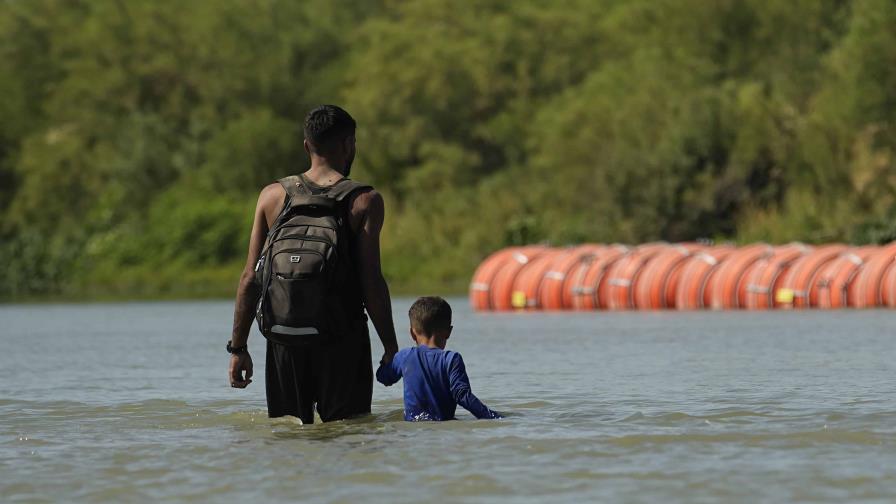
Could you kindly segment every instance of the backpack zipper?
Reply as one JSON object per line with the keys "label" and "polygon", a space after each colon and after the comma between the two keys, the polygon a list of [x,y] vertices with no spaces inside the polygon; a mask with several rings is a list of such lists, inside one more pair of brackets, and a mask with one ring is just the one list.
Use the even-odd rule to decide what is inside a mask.
{"label": "backpack zipper", "polygon": [[283,225],[277,228],[278,231],[283,229],[295,227],[304,227],[302,226],[310,227],[314,227],[318,228],[331,230],[336,231],[336,228],[331,227],[327,226],[323,226],[314,224],[293,224],[289,225]]}
{"label": "backpack zipper", "polygon": [[271,243],[272,245],[277,242],[289,239],[293,239],[305,241],[313,241],[322,243],[335,247],[334,243],[328,239],[305,235],[291,235],[287,236],[278,238]]}

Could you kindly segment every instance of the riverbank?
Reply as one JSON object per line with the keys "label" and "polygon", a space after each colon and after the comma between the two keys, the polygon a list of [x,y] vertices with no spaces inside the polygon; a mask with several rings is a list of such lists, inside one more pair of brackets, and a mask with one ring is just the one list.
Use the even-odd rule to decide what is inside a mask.
{"label": "riverbank", "polygon": [[[181,268],[164,270],[140,267],[122,269],[114,272],[98,273],[88,278],[78,278],[54,291],[37,294],[11,296],[0,293],[0,304],[25,303],[65,303],[133,301],[217,300],[234,298],[242,264],[230,264],[205,269],[189,269]],[[446,296],[460,296],[466,294],[470,278],[458,278],[445,281],[434,279],[420,279],[416,281],[397,281],[387,278],[391,295],[408,297],[426,294],[434,294]]]}

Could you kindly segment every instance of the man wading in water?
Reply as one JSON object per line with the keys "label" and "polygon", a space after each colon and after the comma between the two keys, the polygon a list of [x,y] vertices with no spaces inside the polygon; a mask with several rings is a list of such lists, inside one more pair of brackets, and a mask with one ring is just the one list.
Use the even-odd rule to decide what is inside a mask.
{"label": "man wading in water", "polygon": [[373,188],[347,179],[355,154],[355,121],[344,109],[326,104],[309,112],[304,125],[304,146],[312,165],[305,174],[286,178],[267,186],[260,192],[251,233],[248,258],[238,286],[232,336],[227,348],[232,354],[229,367],[231,387],[244,388],[252,381],[253,364],[246,345],[253,317],[258,317],[260,329],[267,338],[266,389],[269,417],[296,416],[304,423],[313,423],[315,405],[322,421],[340,420],[370,412],[373,381],[370,343],[364,311],[365,306],[384,347],[382,362],[389,363],[398,349],[392,318],[389,290],[381,272],[379,238],[384,219],[384,200]]}

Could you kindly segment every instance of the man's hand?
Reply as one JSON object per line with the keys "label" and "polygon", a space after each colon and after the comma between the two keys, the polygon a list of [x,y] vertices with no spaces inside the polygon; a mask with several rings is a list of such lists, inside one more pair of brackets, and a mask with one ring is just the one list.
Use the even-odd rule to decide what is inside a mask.
{"label": "man's hand", "polygon": [[[247,351],[241,354],[235,354],[231,356],[229,371],[231,386],[235,388],[244,388],[252,382],[251,378],[253,374],[253,363],[250,355]],[[245,370],[245,376],[242,374]]]}
{"label": "man's hand", "polygon": [[380,365],[390,364],[398,350],[396,346],[396,348],[389,348],[385,349],[383,356],[380,361]]}

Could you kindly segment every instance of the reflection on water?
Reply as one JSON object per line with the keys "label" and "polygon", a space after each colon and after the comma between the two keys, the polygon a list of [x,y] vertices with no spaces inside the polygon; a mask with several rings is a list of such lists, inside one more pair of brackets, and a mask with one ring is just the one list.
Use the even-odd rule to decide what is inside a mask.
{"label": "reflection on water", "polygon": [[[225,353],[230,303],[146,303],[111,305],[0,307],[0,328],[5,351],[0,353],[0,379],[6,385],[0,401],[0,493],[5,501],[196,501],[249,500],[411,502],[435,498],[480,502],[501,501],[512,495],[514,501],[711,501],[744,502],[892,500],[896,495],[896,403],[893,393],[893,313],[883,311],[827,313],[712,313],[480,315],[469,313],[464,300],[455,300],[455,332],[448,346],[464,354],[475,393],[508,418],[481,422],[461,412],[458,422],[404,423],[400,387],[376,387],[372,414],[344,421],[303,426],[296,418],[267,419],[262,379],[241,392],[227,387]],[[263,341],[256,334],[250,341],[259,377],[263,376]],[[406,299],[395,306],[399,334],[406,334]]]}

